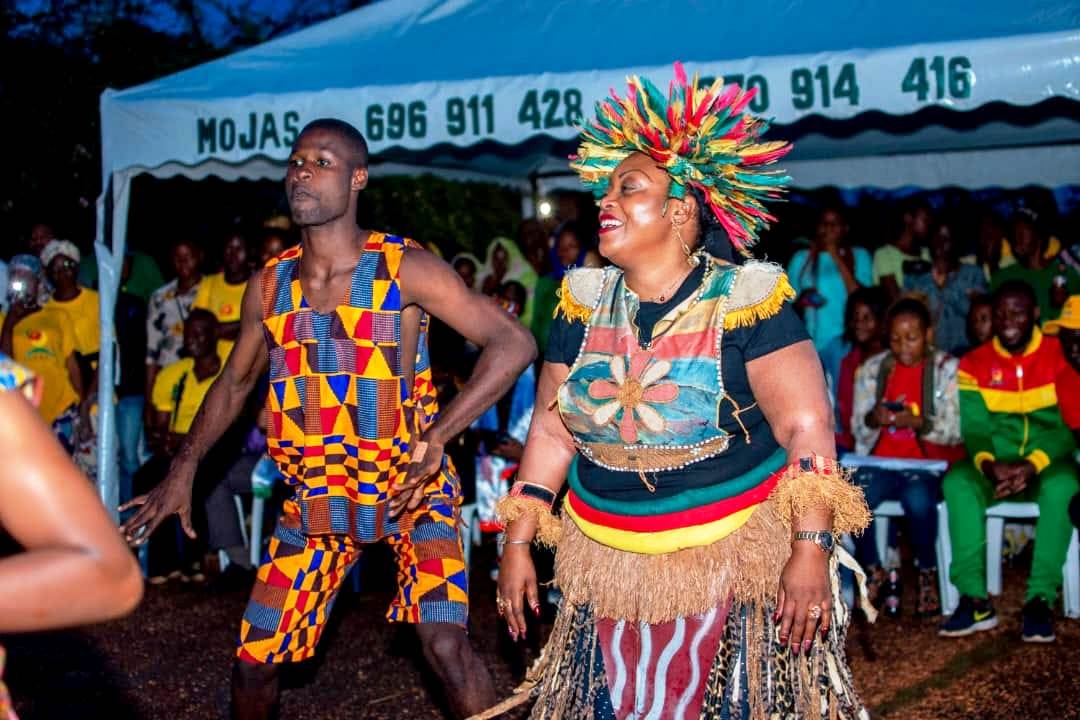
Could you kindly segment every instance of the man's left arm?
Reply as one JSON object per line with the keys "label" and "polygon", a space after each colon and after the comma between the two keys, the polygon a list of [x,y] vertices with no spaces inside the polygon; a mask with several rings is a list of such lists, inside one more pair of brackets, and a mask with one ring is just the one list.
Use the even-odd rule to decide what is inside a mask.
{"label": "man's left arm", "polygon": [[1065,419],[1066,403],[1070,401],[1070,392],[1062,393],[1061,376],[1066,364],[1062,357],[1055,387],[1058,403],[1035,412],[1047,415],[1044,428],[1032,436],[1032,443],[1023,459],[1012,464],[1011,481],[1005,490],[998,493],[999,497],[1021,491],[1034,481],[1039,474],[1054,462],[1069,459],[1076,446],[1072,432]]}
{"label": "man's left arm", "polygon": [[528,329],[489,298],[469,291],[452,267],[425,250],[408,248],[404,251],[399,272],[403,307],[417,305],[482,349],[470,379],[449,405],[441,410],[439,419],[424,433],[423,441],[428,445],[411,464],[405,482],[395,488],[395,496],[391,502],[391,514],[396,515],[406,508],[415,509],[421,501],[423,484],[440,471],[445,444],[464,430],[490,406],[509,391],[520,374],[536,357],[536,344]]}

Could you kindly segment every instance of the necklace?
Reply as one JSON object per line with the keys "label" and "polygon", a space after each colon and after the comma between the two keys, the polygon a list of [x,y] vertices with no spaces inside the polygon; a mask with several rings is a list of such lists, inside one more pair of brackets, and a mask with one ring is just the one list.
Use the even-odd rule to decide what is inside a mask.
{"label": "necklace", "polygon": [[694,268],[692,267],[684,273],[674,281],[660,294],[651,299],[642,298],[643,301],[647,302],[664,303],[671,297],[671,292],[681,285],[691,273]]}

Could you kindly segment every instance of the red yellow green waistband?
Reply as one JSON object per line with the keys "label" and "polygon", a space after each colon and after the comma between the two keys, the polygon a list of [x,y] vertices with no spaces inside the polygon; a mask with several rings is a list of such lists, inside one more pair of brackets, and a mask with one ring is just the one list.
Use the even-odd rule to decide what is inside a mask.
{"label": "red yellow green waistband", "polygon": [[583,533],[594,541],[621,550],[644,554],[659,554],[711,544],[734,532],[748,520],[757,506],[768,498],[780,477],[779,473],[774,473],[763,482],[740,494],[709,504],[680,511],[650,515],[627,515],[611,513],[591,507],[571,488],[563,508]]}

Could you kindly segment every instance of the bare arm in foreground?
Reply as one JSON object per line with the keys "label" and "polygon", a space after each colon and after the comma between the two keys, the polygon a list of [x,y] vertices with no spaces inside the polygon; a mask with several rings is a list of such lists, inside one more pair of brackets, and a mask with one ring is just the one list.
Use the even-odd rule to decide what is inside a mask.
{"label": "bare arm in foreground", "polygon": [[142,596],[142,581],[136,561],[122,541],[94,491],[92,484],[72,463],[28,401],[15,392],[0,393],[0,455],[5,461],[0,473],[0,524],[26,551],[0,559],[0,632],[18,632],[50,629],[102,621],[125,615],[133,610]]}

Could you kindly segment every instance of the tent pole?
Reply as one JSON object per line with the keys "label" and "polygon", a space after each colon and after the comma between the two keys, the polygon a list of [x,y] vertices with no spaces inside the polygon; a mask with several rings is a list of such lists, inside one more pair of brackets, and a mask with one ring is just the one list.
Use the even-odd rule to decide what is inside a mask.
{"label": "tent pole", "polygon": [[116,409],[114,404],[116,353],[114,320],[116,301],[122,272],[130,189],[130,177],[127,172],[114,173],[111,179],[112,200],[111,249],[105,242],[106,188],[98,201],[98,224],[95,252],[99,271],[100,329],[101,343],[98,362],[98,393],[97,480],[99,495],[107,511],[114,521],[118,522],[119,489],[118,483]]}
{"label": "tent pole", "polygon": [[528,219],[536,217],[536,202],[538,195],[538,181],[536,173],[532,173],[529,177],[529,182],[530,188],[528,192],[522,194],[521,203],[521,211],[522,219]]}

